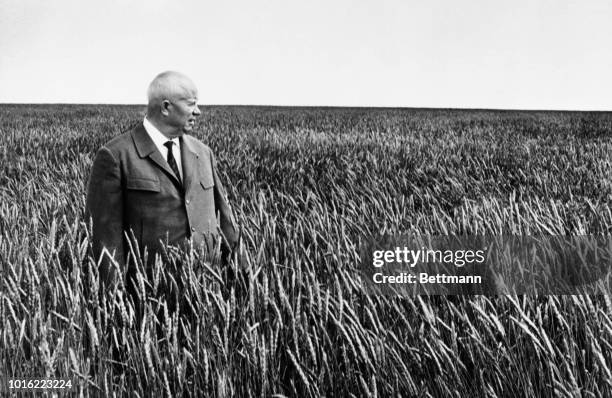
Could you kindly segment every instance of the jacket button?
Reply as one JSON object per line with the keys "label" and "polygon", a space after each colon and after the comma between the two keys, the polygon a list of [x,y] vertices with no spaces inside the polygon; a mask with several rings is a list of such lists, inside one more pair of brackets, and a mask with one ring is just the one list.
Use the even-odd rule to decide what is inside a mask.
{"label": "jacket button", "polygon": [[196,231],[196,228],[195,227],[191,227],[191,231],[194,232]]}
{"label": "jacket button", "polygon": [[190,200],[188,199],[186,199],[186,204],[189,204],[190,202]]}

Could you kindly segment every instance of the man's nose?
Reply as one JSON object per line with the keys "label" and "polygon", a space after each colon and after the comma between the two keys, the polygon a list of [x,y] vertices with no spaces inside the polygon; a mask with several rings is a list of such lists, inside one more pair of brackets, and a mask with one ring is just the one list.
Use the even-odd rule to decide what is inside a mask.
{"label": "man's nose", "polygon": [[197,116],[201,115],[201,110],[200,112],[199,106],[196,106],[194,109],[193,113],[196,117]]}

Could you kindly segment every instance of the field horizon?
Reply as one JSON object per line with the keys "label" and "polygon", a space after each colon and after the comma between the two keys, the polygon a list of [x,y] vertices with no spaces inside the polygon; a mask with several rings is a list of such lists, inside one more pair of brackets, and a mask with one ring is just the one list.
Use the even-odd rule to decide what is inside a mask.
{"label": "field horizon", "polygon": [[[469,112],[480,111],[503,112],[528,112],[573,113],[593,113],[597,114],[612,113],[612,110],[596,109],[585,110],[577,109],[545,109],[497,108],[475,107],[470,108],[458,107],[427,107],[405,106],[374,106],[366,105],[354,106],[332,105],[288,105],[266,104],[199,104],[199,108],[256,108],[271,109],[275,108],[282,109],[326,109],[330,110],[339,109],[368,110],[393,110],[416,111],[465,111]],[[0,107],[4,106],[11,107],[34,106],[54,106],[58,107],[65,106],[73,107],[77,106],[92,107],[98,106],[115,107],[146,107],[146,103],[139,104],[119,103],[36,103],[18,103],[0,102]]]}

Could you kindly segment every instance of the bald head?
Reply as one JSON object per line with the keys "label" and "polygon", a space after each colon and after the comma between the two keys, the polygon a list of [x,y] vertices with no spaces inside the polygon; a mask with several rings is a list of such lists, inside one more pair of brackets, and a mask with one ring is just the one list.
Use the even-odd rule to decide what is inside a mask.
{"label": "bald head", "polygon": [[198,92],[196,87],[192,80],[182,73],[173,71],[166,71],[156,76],[150,84],[148,90],[148,95],[147,118],[165,135],[169,137],[177,136],[185,132],[190,132],[194,125],[196,117],[201,114],[197,105],[198,96]]}
{"label": "bald head", "polygon": [[182,73],[174,71],[165,71],[156,76],[150,84],[148,90],[148,101],[147,114],[151,116],[156,115],[161,111],[162,104],[164,100],[173,101],[190,98],[197,97],[197,90],[195,85],[191,79]]}

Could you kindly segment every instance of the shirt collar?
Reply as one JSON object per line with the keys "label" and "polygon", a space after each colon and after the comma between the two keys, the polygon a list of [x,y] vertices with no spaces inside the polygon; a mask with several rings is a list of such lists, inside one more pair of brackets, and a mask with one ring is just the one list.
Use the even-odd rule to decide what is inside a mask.
{"label": "shirt collar", "polygon": [[[159,148],[164,148],[164,144],[170,140],[160,132],[145,116],[143,123],[145,129],[155,144]],[[179,137],[174,137],[176,138],[170,139],[178,146],[179,144]]]}

